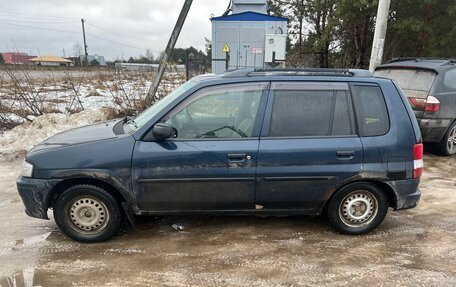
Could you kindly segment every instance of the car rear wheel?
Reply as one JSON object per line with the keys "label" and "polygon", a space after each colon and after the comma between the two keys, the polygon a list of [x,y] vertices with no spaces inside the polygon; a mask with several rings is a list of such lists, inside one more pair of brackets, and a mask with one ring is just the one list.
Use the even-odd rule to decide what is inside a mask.
{"label": "car rear wheel", "polygon": [[77,241],[88,243],[105,241],[115,235],[121,226],[122,216],[121,210],[118,203],[114,197],[105,190],[97,186],[89,185],[76,185],[63,192],[58,198],[54,207],[54,217],[57,224],[62,231],[69,237]]}
{"label": "car rear wheel", "polygon": [[439,146],[439,153],[445,156],[455,155],[456,153],[456,122],[454,122],[450,127],[442,140],[442,141]]}
{"label": "car rear wheel", "polygon": [[332,198],[327,206],[326,213],[329,224],[340,233],[357,235],[367,233],[376,228],[383,220],[387,213],[388,205],[387,199],[383,191],[373,184],[367,183],[355,183],[344,187],[338,191]]}

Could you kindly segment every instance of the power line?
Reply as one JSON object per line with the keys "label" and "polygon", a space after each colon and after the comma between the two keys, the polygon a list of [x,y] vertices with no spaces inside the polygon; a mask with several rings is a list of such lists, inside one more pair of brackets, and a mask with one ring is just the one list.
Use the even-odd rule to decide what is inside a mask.
{"label": "power line", "polygon": [[0,16],[0,20],[3,21],[5,21],[17,23],[25,23],[42,24],[67,24],[78,23],[78,21],[65,21],[67,22],[59,21],[27,21],[11,19],[6,18],[2,18],[2,16]]}
{"label": "power line", "polygon": [[135,46],[130,45],[122,43],[112,40],[101,37],[98,36],[90,33],[85,33],[88,35],[95,38],[108,42],[120,45],[127,47],[136,49],[144,51],[146,50],[146,48],[142,48]]}
{"label": "power line", "polygon": [[[90,22],[88,22],[86,21],[87,24],[98,29],[99,30],[105,33],[122,39],[130,42],[134,42],[142,44],[146,44],[148,46],[154,46],[158,47],[160,45],[152,44],[152,45],[149,43],[150,41],[142,39],[136,38],[129,36],[125,36],[108,31],[105,29]],[[130,39],[132,40],[129,40]]]}
{"label": "power line", "polygon": [[[25,27],[33,29],[54,31],[66,33],[77,34],[81,32],[65,30],[51,28],[45,27],[40,27],[27,25],[11,23],[0,21],[0,24],[12,25],[13,26]],[[85,34],[100,40],[108,42],[127,47],[144,51],[147,49],[127,44],[112,40],[101,37],[90,33]]]}
{"label": "power line", "polygon": [[12,25],[13,26],[25,27],[35,29],[48,30],[60,32],[67,33],[77,33],[79,32],[66,30],[57,29],[46,27],[40,27],[27,25],[11,23],[0,21],[0,24]]}
{"label": "power line", "polygon": [[[0,13],[10,15],[12,15],[16,17],[28,18],[32,18],[51,19],[58,19],[75,20],[75,18],[64,17],[60,16],[43,16],[35,14],[25,13],[24,14],[22,10],[8,9],[9,10],[0,9]],[[17,12],[12,12],[14,11],[19,11]]]}
{"label": "power line", "polygon": [[[101,28],[101,27],[91,23],[92,22],[87,22],[87,24],[96,28],[105,33],[113,35],[117,37],[119,37],[126,38],[123,36],[118,35],[120,34],[115,34],[115,33],[105,30],[107,29]],[[145,40],[141,39],[134,38],[129,36],[126,37],[128,38],[136,40],[134,41],[146,42]]]}
{"label": "power line", "polygon": [[[65,33],[75,34],[79,34],[80,32],[71,30],[67,30],[50,27],[41,26],[33,25],[26,25],[29,24],[50,24],[54,25],[61,24],[71,24],[80,22],[78,21],[28,21],[24,20],[8,19],[0,18],[0,25],[6,25],[22,27],[39,30],[45,30],[58,32]],[[149,47],[157,47],[160,45],[152,45],[148,43],[148,41],[137,38],[121,36],[120,34],[116,34],[108,31],[94,24],[83,21],[90,25],[107,34],[120,38],[125,41],[121,42],[103,37],[90,33],[85,34],[89,36],[107,42],[126,47],[143,51],[144,51],[148,48],[142,47],[138,47],[138,45],[133,45],[130,43],[145,45]],[[60,17],[56,17],[59,18],[71,19],[72,18]],[[37,17],[39,18],[46,19],[45,17]],[[0,10],[0,14],[4,12]],[[132,39],[134,40],[129,40],[128,38]],[[136,41],[136,43],[133,42]]]}

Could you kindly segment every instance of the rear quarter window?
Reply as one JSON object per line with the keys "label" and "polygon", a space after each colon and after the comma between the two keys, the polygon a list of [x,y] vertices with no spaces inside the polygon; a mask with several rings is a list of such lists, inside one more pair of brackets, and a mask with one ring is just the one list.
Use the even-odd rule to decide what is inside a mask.
{"label": "rear quarter window", "polygon": [[452,90],[456,90],[456,69],[451,69],[453,70],[449,70],[445,73],[444,80],[444,86],[448,89]]}
{"label": "rear quarter window", "polygon": [[387,109],[383,94],[379,86],[369,86],[353,85],[352,90],[359,126],[359,131],[361,136],[378,136],[386,134],[389,130],[390,126],[389,118]]}

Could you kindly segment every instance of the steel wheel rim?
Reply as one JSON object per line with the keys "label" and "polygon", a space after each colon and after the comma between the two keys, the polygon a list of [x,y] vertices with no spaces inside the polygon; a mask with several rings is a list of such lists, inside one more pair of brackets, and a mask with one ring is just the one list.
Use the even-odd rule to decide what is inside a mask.
{"label": "steel wheel rim", "polygon": [[447,144],[448,152],[451,154],[456,153],[456,126],[454,126],[450,132],[448,138]]}
{"label": "steel wheel rim", "polygon": [[77,231],[87,234],[92,234],[100,232],[106,228],[108,224],[110,217],[109,211],[104,203],[98,199],[93,197],[87,196],[82,196],[77,198],[71,203],[68,215],[73,228]]}
{"label": "steel wheel rim", "polygon": [[375,196],[371,192],[364,190],[351,192],[351,193],[344,197],[339,206],[339,216],[343,223],[351,227],[358,227],[362,226],[367,225],[375,218],[378,212],[378,202]]}

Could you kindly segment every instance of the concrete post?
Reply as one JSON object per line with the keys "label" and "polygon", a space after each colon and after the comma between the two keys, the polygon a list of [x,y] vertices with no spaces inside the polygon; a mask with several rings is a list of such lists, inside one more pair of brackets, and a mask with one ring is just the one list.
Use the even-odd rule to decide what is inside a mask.
{"label": "concrete post", "polygon": [[383,56],[385,40],[387,28],[388,17],[390,4],[391,0],[379,0],[375,30],[372,49],[371,54],[369,69],[370,72],[374,72],[376,67],[381,64]]}
{"label": "concrete post", "polygon": [[82,66],[88,66],[88,57],[87,46],[85,32],[85,27],[84,22],[86,21],[85,19],[81,19],[83,35],[84,51],[84,58]]}
{"label": "concrete post", "polygon": [[178,39],[179,35],[191,6],[193,0],[185,0],[181,11],[177,21],[170,37],[166,48],[162,55],[162,56],[156,76],[151,86],[145,99],[146,107],[149,107],[153,102],[154,97],[157,91],[162,78],[166,68],[166,64],[170,57],[176,43]]}

